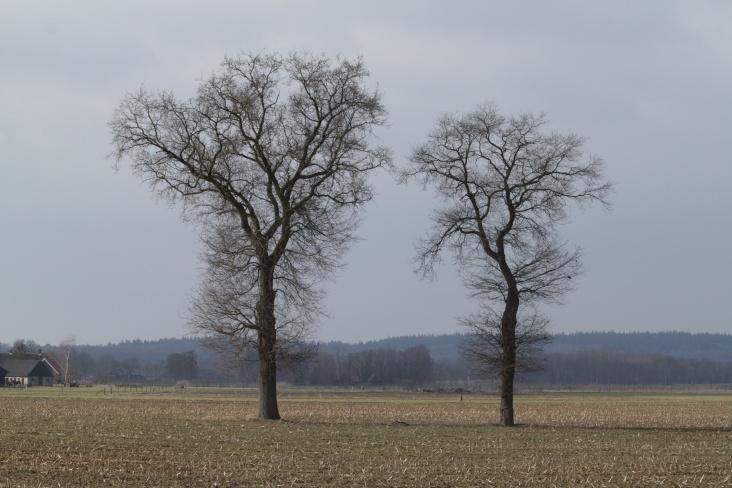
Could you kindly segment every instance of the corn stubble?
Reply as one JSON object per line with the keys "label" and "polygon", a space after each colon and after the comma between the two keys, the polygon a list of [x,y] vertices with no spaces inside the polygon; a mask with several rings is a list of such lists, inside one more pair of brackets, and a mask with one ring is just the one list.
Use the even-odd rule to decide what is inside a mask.
{"label": "corn stubble", "polygon": [[705,397],[667,396],[662,397],[557,395],[520,397],[517,412],[518,427],[509,429],[494,425],[498,404],[494,397],[472,396],[461,402],[456,396],[372,392],[283,393],[280,406],[285,421],[256,421],[256,394],[233,390],[186,389],[186,393],[95,397],[67,393],[61,397],[51,390],[21,394],[0,392],[0,487],[87,486],[641,486],[732,486],[732,396],[723,394]]}

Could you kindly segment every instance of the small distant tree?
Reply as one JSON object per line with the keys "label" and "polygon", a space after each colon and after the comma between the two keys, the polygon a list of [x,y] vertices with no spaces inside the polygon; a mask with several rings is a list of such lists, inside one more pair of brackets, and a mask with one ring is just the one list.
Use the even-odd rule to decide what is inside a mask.
{"label": "small distant tree", "polygon": [[77,351],[72,357],[73,360],[71,370],[72,377],[83,378],[92,378],[97,370],[97,360],[86,351]]}
{"label": "small distant tree", "polygon": [[18,339],[14,341],[14,342],[10,351],[14,359],[23,359],[30,358],[38,352],[39,348],[38,344],[32,340]]}
{"label": "small distant tree", "polygon": [[118,380],[133,381],[138,379],[141,372],[141,363],[138,358],[133,356],[134,357],[128,357],[121,361],[119,361],[115,372],[115,378]]}
{"label": "small distant tree", "polygon": [[161,361],[159,362],[153,362],[145,363],[141,365],[141,369],[143,373],[148,379],[157,380],[161,378],[165,371],[166,362]]}
{"label": "small distant tree", "polygon": [[424,344],[406,349],[400,354],[402,366],[400,373],[405,378],[409,379],[418,385],[423,384],[432,377],[434,370],[434,362],[428,349]]}
{"label": "small distant tree", "polygon": [[596,156],[583,154],[585,139],[579,135],[544,131],[546,117],[529,114],[507,116],[501,115],[494,104],[485,104],[470,113],[443,115],[427,137],[428,141],[412,150],[409,167],[402,174],[403,180],[415,179],[435,190],[442,203],[432,214],[432,227],[419,246],[418,267],[423,276],[432,276],[445,248],[452,251],[466,284],[473,296],[483,302],[484,314],[463,320],[475,337],[466,349],[468,355],[490,370],[498,368],[501,381],[501,425],[514,425],[513,391],[515,374],[521,366],[533,366],[529,358],[544,339],[547,319],[534,312],[521,317],[521,304],[560,303],[563,295],[574,287],[572,279],[582,272],[580,248],[570,249],[557,231],[561,225],[568,222],[570,205],[599,203],[609,207],[607,196],[612,186],[603,178],[603,161]]}
{"label": "small distant tree", "polygon": [[141,367],[141,363],[137,357],[129,357],[120,362],[119,365],[122,368],[128,373],[134,373],[139,374]]}
{"label": "small distant tree", "polygon": [[111,378],[115,374],[119,364],[118,360],[113,356],[109,354],[103,354],[96,359],[96,369],[95,380],[99,382],[110,382]]}
{"label": "small distant tree", "polygon": [[197,377],[198,371],[198,365],[196,351],[190,350],[183,353],[173,353],[168,355],[166,365],[166,372],[169,377],[177,381],[180,380],[193,380]]}

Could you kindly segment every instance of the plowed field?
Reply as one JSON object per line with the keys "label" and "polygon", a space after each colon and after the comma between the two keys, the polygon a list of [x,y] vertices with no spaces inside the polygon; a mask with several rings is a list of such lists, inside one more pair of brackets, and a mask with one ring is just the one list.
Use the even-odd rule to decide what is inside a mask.
{"label": "plowed field", "polygon": [[699,395],[587,394],[521,395],[516,398],[516,428],[497,427],[498,405],[495,396],[427,394],[423,393],[282,390],[280,397],[281,421],[257,421],[256,392],[251,390],[189,388],[179,391],[103,394],[96,390],[53,387],[22,390],[0,389],[0,487],[157,486],[438,486],[732,486],[732,394]]}

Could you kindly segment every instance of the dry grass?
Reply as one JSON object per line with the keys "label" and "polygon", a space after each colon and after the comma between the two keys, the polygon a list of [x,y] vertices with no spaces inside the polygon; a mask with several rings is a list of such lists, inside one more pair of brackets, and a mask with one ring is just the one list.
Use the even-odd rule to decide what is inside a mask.
{"label": "dry grass", "polygon": [[464,397],[384,392],[283,391],[280,411],[287,421],[265,422],[252,418],[257,411],[254,391],[192,389],[153,395],[129,394],[100,396],[85,390],[39,389],[0,391],[0,487],[89,486],[621,486],[732,486],[732,395],[568,395],[524,396],[517,398],[517,429],[496,427],[497,403],[495,397],[471,396]]}

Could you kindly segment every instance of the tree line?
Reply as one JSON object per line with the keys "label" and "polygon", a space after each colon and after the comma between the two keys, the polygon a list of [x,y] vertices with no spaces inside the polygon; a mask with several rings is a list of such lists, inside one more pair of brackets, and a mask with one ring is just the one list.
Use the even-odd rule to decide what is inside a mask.
{"label": "tree line", "polygon": [[[457,354],[458,344],[466,339],[464,334],[453,335],[398,337],[362,344],[322,343],[316,355],[283,371],[280,379],[291,384],[318,386],[438,386],[447,384],[464,386],[491,380],[474,369],[469,361]],[[62,345],[41,347],[32,340],[19,339],[12,344],[0,344],[0,351],[12,352],[14,358],[35,358],[39,348],[62,364],[68,360],[67,379],[104,383],[173,383],[184,380],[204,384],[229,385],[251,385],[257,382],[257,357],[251,354],[226,361],[201,348],[184,350],[197,342],[192,339],[166,339],[158,341],[131,341],[103,346],[73,346],[67,350]],[[677,350],[678,356],[656,353],[644,354],[600,348],[560,352],[546,349],[542,370],[518,376],[517,383],[524,385],[677,385],[732,384],[732,360],[722,361],[684,357],[684,351]],[[583,333],[559,336],[553,349],[567,348],[573,342],[567,338],[594,343],[595,338],[607,335],[616,339],[608,343],[617,345],[620,337],[634,334]],[[704,342],[713,335],[720,344],[732,337],[724,334],[691,336],[685,333],[655,333],[648,336],[690,337]],[[431,353],[436,340],[443,346],[451,344],[451,352],[437,355]],[[381,347],[386,344],[410,346],[402,349]],[[145,355],[156,344],[157,355]],[[698,345],[691,344],[686,356],[696,349]],[[134,343],[140,347],[136,356]],[[431,345],[419,344],[420,339]]]}
{"label": "tree line", "polygon": [[641,355],[610,350],[585,350],[564,353],[558,352],[548,354],[542,370],[522,378],[522,382],[540,385],[686,385],[721,384],[732,385],[732,361],[722,362],[701,359],[683,358],[657,354]]}
{"label": "tree line", "polygon": [[719,362],[732,361],[732,334],[708,333],[695,333],[675,331],[659,332],[581,332],[566,334],[555,334],[551,343],[546,348],[546,352],[572,352],[591,349],[600,350],[612,350],[639,355],[663,355],[693,359],[704,359]]}
{"label": "tree line", "polygon": [[[418,345],[401,351],[392,349],[368,349],[348,353],[320,351],[317,355],[282,372],[280,380],[297,385],[355,387],[399,386],[404,387],[490,385],[493,377],[475,369],[469,359],[461,357],[434,359],[425,345]],[[553,386],[574,385],[637,386],[674,385],[732,385],[732,361],[723,362],[655,354],[644,355],[608,350],[585,350],[569,352],[552,352],[543,357],[542,368],[517,376],[517,384]],[[255,358],[250,356],[248,360],[238,362],[238,368],[227,367],[201,370],[197,376],[201,381],[219,384],[256,384],[258,364]]]}
{"label": "tree line", "polygon": [[301,365],[293,374],[295,381],[306,384],[327,386],[382,385],[417,386],[424,385],[434,380],[435,364],[427,347],[422,345],[400,351],[389,349],[373,349],[347,354],[321,352],[312,360]]}
{"label": "tree line", "polygon": [[121,359],[107,352],[95,356],[76,345],[75,338],[71,337],[64,340],[57,346],[40,347],[34,340],[16,339],[11,346],[0,343],[0,351],[5,359],[39,359],[48,358],[53,359],[62,377],[58,379],[64,383],[84,381],[99,383],[129,383],[140,384],[150,382],[173,382],[181,380],[193,380],[197,378],[199,370],[198,355],[195,350],[169,353],[163,360],[144,362],[134,355],[128,355]]}
{"label": "tree line", "polygon": [[[645,386],[668,385],[732,385],[732,361],[724,362],[656,354],[641,355],[610,350],[595,350],[552,352],[544,355],[541,369],[517,376],[517,384],[525,385],[563,386],[567,385]],[[285,377],[295,383],[320,386],[384,386],[465,386],[491,383],[492,377],[476,370],[468,359],[460,357],[433,359],[427,347],[422,345],[401,351],[390,349],[369,349],[348,353],[336,353],[322,352],[314,359],[293,372],[286,373]]]}
{"label": "tree line", "polygon": [[[551,343],[543,347],[546,353],[570,353],[588,350],[610,350],[642,356],[668,356],[693,359],[703,359],[719,362],[732,361],[732,334],[669,331],[665,332],[582,332],[553,334]],[[183,337],[152,340],[137,339],[97,345],[78,344],[74,347],[78,353],[84,352],[95,358],[106,355],[111,356],[119,362],[133,357],[142,364],[164,363],[169,354],[195,350],[201,368],[212,368],[218,356],[202,346],[200,340],[194,337]],[[435,334],[397,336],[357,343],[348,343],[333,341],[317,343],[318,350],[335,354],[353,353],[373,349],[392,349],[398,351],[424,344],[428,348],[433,359],[438,362],[444,359],[455,360],[459,355],[459,344],[467,338],[465,333]],[[19,339],[12,343],[0,343],[0,351],[9,351],[16,348],[16,341],[20,351],[36,352],[40,349],[47,351],[62,347],[25,339]]]}

